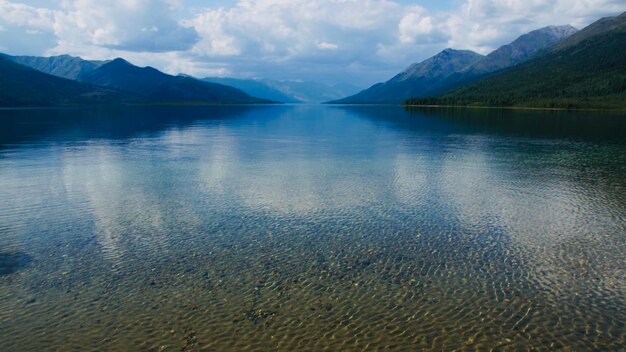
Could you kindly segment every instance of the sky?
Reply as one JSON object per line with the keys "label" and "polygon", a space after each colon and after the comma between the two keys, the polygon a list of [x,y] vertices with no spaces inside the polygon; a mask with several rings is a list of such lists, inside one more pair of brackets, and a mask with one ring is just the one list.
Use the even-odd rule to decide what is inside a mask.
{"label": "sky", "polygon": [[94,0],[0,0],[0,51],[8,54],[45,56],[67,54],[97,60],[122,57],[139,66],[152,66],[171,74],[183,73],[199,77],[211,76],[305,80],[329,83],[350,83],[363,87],[388,79],[414,62],[419,62],[446,48],[465,49],[485,54],[525,33],[545,26],[570,24],[580,29],[601,17],[617,15],[626,10],[626,0],[433,0],[419,1],[397,0]]}

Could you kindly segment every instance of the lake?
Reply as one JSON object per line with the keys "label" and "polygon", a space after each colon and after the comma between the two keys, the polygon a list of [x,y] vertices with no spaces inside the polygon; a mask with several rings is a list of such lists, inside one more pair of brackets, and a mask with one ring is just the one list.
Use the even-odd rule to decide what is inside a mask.
{"label": "lake", "polygon": [[626,344],[626,115],[615,113],[453,109],[412,109],[378,106],[166,106],[77,109],[1,110],[0,119],[0,349],[7,351],[105,351],[440,350],[517,350],[617,351]]}

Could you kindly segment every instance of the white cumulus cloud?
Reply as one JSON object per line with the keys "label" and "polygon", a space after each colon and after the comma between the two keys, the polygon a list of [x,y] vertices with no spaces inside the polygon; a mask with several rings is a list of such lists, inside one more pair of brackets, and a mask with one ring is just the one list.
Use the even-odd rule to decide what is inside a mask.
{"label": "white cumulus cloud", "polygon": [[191,28],[183,26],[171,17],[169,2],[156,0],[152,1],[144,0],[105,1],[93,0],[77,0],[72,2],[66,2],[61,11],[55,13],[54,31],[60,40],[59,46],[91,45],[129,51],[160,52],[183,50],[190,48],[198,39],[197,33]]}

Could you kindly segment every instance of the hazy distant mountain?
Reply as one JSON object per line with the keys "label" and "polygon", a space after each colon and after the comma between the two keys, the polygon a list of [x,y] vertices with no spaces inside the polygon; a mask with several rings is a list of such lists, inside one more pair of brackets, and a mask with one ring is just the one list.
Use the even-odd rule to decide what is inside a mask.
{"label": "hazy distant mountain", "polygon": [[249,79],[219,78],[211,77],[202,79],[209,82],[219,83],[232,86],[240,89],[250,95],[274,101],[289,103],[319,103],[334,99],[337,99],[358,92],[361,88],[347,83],[333,84],[327,84],[309,81],[291,80]]}
{"label": "hazy distant mountain", "polygon": [[84,82],[107,87],[111,87],[139,95],[142,99],[148,102],[205,103],[267,103],[268,101],[251,96],[238,89],[220,84],[205,82],[193,78],[182,76],[171,76],[151,67],[137,67],[119,57],[82,76],[80,80]]}
{"label": "hazy distant mountain", "polygon": [[447,49],[434,56],[422,62],[413,64],[404,71],[397,75],[387,82],[377,84],[355,95],[332,102],[342,104],[362,104],[385,103],[401,103],[411,97],[420,96],[449,76],[481,60],[483,56],[472,51],[462,50]]}
{"label": "hazy distant mountain", "polygon": [[237,88],[252,96],[272,101],[286,103],[300,103],[303,102],[290,95],[284,93],[259,80],[212,77],[207,77],[202,79],[203,81],[222,84]]}
{"label": "hazy distant mountain", "polygon": [[75,80],[79,79],[82,76],[96,69],[108,61],[92,61],[84,60],[79,57],[75,57],[67,55],[54,56],[48,57],[24,56],[12,56],[6,55],[5,57],[19,64],[24,65],[45,73],[64,78]]}
{"label": "hazy distant mountain", "polygon": [[465,85],[441,97],[429,98],[417,98],[410,101],[411,104],[474,105],[576,108],[626,108],[626,12],[620,16],[602,19],[594,23],[545,52],[529,60],[505,70],[495,73],[469,85]]}
{"label": "hazy distant mountain", "polygon": [[343,97],[357,92],[362,88],[349,84],[327,84],[310,81],[288,80],[278,80],[262,79],[260,81],[273,88],[300,101],[307,103],[319,103]]}
{"label": "hazy distant mountain", "polygon": [[8,59],[3,55],[0,59],[0,106],[41,106],[64,105],[110,103],[121,103],[133,97],[113,89],[100,87],[62,78],[47,74],[23,65],[18,64]]}
{"label": "hazy distant mountain", "polygon": [[441,53],[421,63],[413,64],[406,70],[386,83],[376,85],[354,96],[339,100],[333,103],[400,103],[412,97],[420,97],[432,95],[449,90],[472,81],[483,75],[503,69],[524,61],[536,54],[542,50],[552,46],[575,33],[576,29],[570,26],[549,26],[521,36],[511,43],[501,47],[484,57],[472,52],[447,49]]}

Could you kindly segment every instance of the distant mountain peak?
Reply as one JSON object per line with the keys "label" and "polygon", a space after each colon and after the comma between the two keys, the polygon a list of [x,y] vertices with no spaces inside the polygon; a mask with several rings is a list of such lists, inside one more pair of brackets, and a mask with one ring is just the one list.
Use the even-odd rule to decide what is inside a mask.
{"label": "distant mountain peak", "polygon": [[103,103],[111,103],[116,104],[124,102],[127,98],[124,94],[112,89],[90,85],[49,74],[28,66],[19,64],[15,60],[31,61],[31,63],[42,64],[48,63],[48,58],[0,56],[0,86],[7,88],[0,91],[0,106],[37,106],[72,105]]}
{"label": "distant mountain peak", "polygon": [[[469,57],[481,57],[482,55],[469,50],[460,50],[449,48],[447,48],[430,58],[433,62],[446,62],[452,60],[456,58]],[[413,65],[419,65],[419,63]]]}
{"label": "distant mountain peak", "polygon": [[427,78],[448,76],[480,60],[484,56],[469,50],[459,50],[448,48],[430,58],[421,62],[413,64],[390,81],[401,81],[418,78]]}
{"label": "distant mountain peak", "polygon": [[446,48],[441,51],[441,52],[436,55],[435,56],[435,57],[440,56],[450,55],[456,53],[454,52],[460,51],[455,49],[450,48]]}
{"label": "distant mountain peak", "polygon": [[149,102],[163,102],[242,103],[266,103],[270,101],[253,97],[238,89],[224,85],[205,82],[189,77],[168,75],[152,67],[139,67],[121,58],[117,58],[101,66],[97,69],[82,77],[82,81],[96,85],[110,87],[134,94]]}
{"label": "distant mountain peak", "polygon": [[437,56],[450,55],[466,53],[475,53],[470,50],[465,50],[449,48],[447,48],[443,50],[437,55],[434,56]]}
{"label": "distant mountain peak", "polygon": [[551,49],[553,50],[561,50],[576,45],[581,42],[598,34],[605,33],[611,30],[619,27],[626,26],[626,12],[614,17],[606,17],[602,18],[579,31],[578,31],[560,42]]}
{"label": "distant mountain peak", "polygon": [[141,67],[135,65],[122,58],[117,58],[101,66],[102,70],[100,71],[107,71],[116,74],[123,72],[127,74],[140,74],[149,75],[154,78],[158,78],[162,79],[168,75],[151,66]]}
{"label": "distant mountain peak", "polygon": [[576,33],[577,29],[568,25],[562,26],[549,26],[534,30],[519,37],[509,44],[500,47],[488,55],[482,60],[471,67],[469,67],[464,71],[476,76],[506,68],[526,60],[538,53],[540,51],[553,46]]}
{"label": "distant mountain peak", "polygon": [[66,54],[46,57],[28,56],[6,56],[12,61],[16,63],[30,67],[39,71],[59,77],[76,80],[81,78],[84,75],[96,69],[107,62],[105,61],[94,61],[84,60],[79,57]]}
{"label": "distant mountain peak", "polygon": [[376,84],[369,88],[349,97],[334,101],[334,103],[400,103],[410,97],[420,95],[428,91],[445,79],[484,58],[484,56],[469,50],[460,50],[448,48],[421,62],[415,63],[410,66],[402,72],[386,82]]}
{"label": "distant mountain peak", "polygon": [[117,65],[134,66],[131,63],[124,59],[119,57],[112,60],[107,64],[112,65]]}
{"label": "distant mountain peak", "polygon": [[563,39],[572,35],[578,31],[579,30],[570,25],[563,25],[559,26],[548,26],[538,30],[543,31],[549,32],[555,36],[556,37]]}
{"label": "distant mountain peak", "polygon": [[578,30],[570,25],[555,26],[551,25],[530,32],[522,35],[508,45],[516,47],[533,45],[537,46],[542,45],[546,45],[546,41],[552,42],[556,43],[576,33]]}

